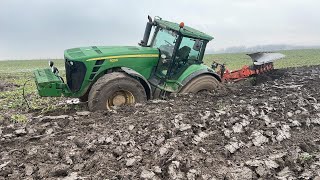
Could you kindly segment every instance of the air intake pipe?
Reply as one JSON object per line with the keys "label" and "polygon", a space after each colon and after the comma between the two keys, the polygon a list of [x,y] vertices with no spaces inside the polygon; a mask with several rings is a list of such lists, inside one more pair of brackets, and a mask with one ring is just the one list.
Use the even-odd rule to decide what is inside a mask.
{"label": "air intake pipe", "polygon": [[140,45],[144,47],[145,47],[147,46],[151,31],[153,25],[152,18],[149,16],[148,15],[149,22],[147,22],[144,34],[143,40],[140,40],[142,41],[138,44]]}

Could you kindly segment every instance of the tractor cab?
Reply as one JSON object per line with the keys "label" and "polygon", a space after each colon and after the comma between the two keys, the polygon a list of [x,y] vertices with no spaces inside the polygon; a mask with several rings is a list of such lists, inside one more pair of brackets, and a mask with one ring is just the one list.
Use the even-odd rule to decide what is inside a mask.
{"label": "tractor cab", "polygon": [[[141,46],[148,47],[157,48],[160,54],[160,58],[157,65],[155,69],[152,77],[149,81],[153,84],[162,85],[169,84],[165,82],[172,82],[178,80],[188,68],[193,65],[198,64],[198,65],[203,63],[203,58],[205,51],[206,45],[213,37],[187,26],[185,26],[183,22],[179,24],[163,20],[159,17],[155,17],[154,21],[149,17],[149,21],[146,26],[144,37],[140,44]],[[154,35],[150,35],[152,30],[153,34]],[[172,90],[175,91],[176,87]],[[151,37],[149,40],[149,36]]]}
{"label": "tractor cab", "polygon": [[202,64],[202,59],[201,54],[205,50],[204,46],[204,41],[200,39],[197,39],[190,37],[179,36],[177,32],[159,27],[157,28],[154,36],[149,47],[158,48],[160,52],[160,60],[155,71],[157,76],[161,78],[166,77],[169,79],[176,79],[180,76],[183,71],[193,64]]}

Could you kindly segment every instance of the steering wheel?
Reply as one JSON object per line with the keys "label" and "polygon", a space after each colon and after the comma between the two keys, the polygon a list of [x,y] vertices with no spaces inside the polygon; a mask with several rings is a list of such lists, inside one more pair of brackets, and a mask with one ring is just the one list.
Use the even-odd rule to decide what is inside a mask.
{"label": "steering wheel", "polygon": [[173,46],[171,43],[166,40],[164,40],[165,42],[171,46]]}
{"label": "steering wheel", "polygon": [[170,43],[166,41],[167,44],[165,45],[161,45],[159,48],[163,53],[164,51],[167,57],[171,57],[173,52],[174,46],[170,44]]}

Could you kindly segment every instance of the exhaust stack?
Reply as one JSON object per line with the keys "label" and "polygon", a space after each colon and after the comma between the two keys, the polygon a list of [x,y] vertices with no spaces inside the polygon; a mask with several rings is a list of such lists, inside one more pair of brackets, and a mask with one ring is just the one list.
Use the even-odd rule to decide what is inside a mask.
{"label": "exhaust stack", "polygon": [[149,15],[148,18],[149,22],[147,22],[144,34],[143,40],[140,40],[142,41],[138,44],[140,45],[144,47],[145,47],[147,46],[151,31],[153,23],[152,19]]}

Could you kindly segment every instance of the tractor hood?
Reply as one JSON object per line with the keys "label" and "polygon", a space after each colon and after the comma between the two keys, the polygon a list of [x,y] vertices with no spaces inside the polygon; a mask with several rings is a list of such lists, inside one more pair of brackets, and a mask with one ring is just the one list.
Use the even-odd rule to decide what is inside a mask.
{"label": "tractor hood", "polygon": [[71,60],[82,61],[99,60],[108,59],[112,59],[120,57],[124,57],[128,58],[133,57],[159,57],[159,53],[158,49],[154,48],[147,47],[131,46],[90,46],[88,47],[84,47],[69,49],[65,50],[64,54],[67,59]]}

